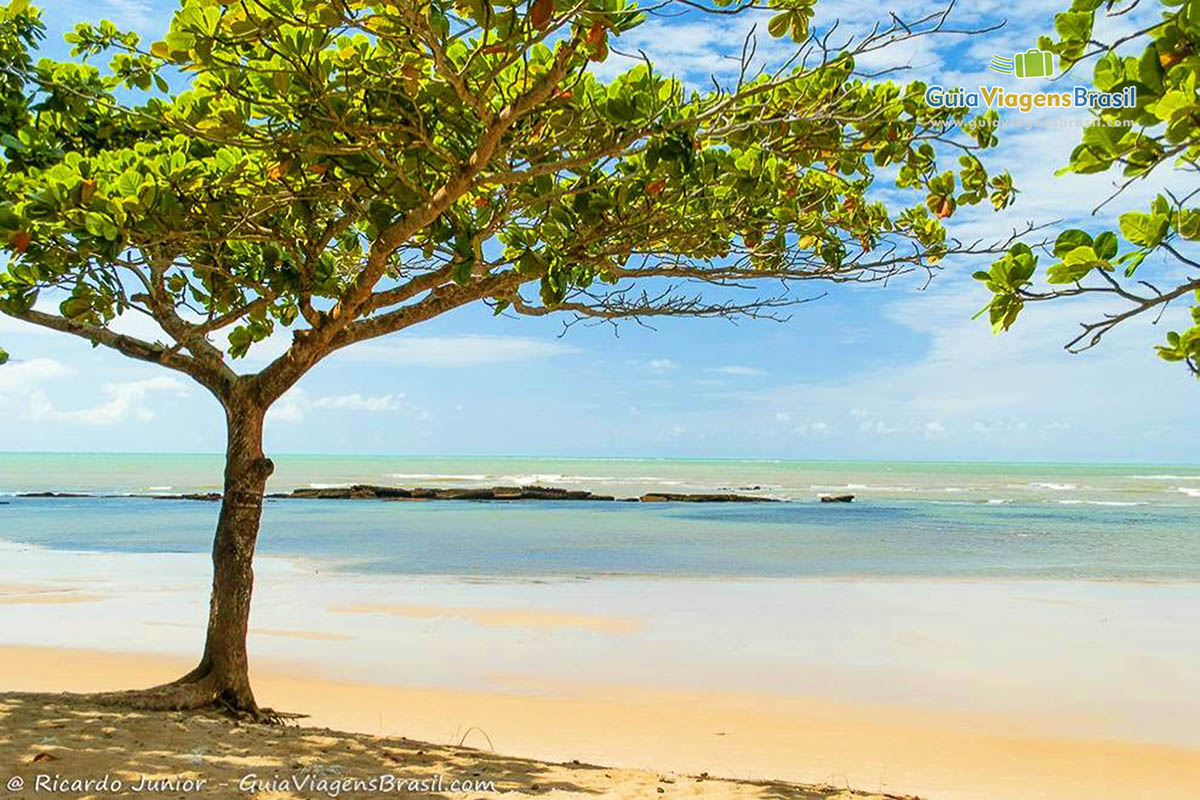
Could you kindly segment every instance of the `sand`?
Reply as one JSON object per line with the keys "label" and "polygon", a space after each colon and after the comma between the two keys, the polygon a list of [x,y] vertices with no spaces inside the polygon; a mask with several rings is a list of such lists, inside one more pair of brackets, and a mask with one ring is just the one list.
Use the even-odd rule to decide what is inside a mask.
{"label": "sand", "polygon": [[6,773],[0,777],[14,797],[34,797],[52,791],[57,796],[139,797],[150,796],[227,798],[248,795],[270,800],[313,797],[374,798],[394,794],[408,796],[491,797],[530,795],[541,797],[704,798],[736,800],[792,798],[814,800],[857,797],[866,800],[885,797],[834,787],[802,787],[779,782],[749,782],[595,766],[577,762],[559,764],[509,757],[470,748],[441,746],[404,739],[341,732],[320,728],[237,724],[227,718],[205,714],[125,712],[64,695],[0,694],[0,761]]}
{"label": "sand", "polygon": [[[326,680],[298,666],[258,661],[253,677],[261,704],[311,714],[310,724],[359,733],[241,727],[190,715],[118,715],[73,722],[101,712],[83,702],[5,695],[8,716],[0,721],[0,768],[30,779],[39,772],[98,777],[119,770],[172,776],[191,769],[216,784],[251,770],[363,777],[392,766],[405,774],[495,778],[500,789],[560,796],[846,798],[849,785],[883,796],[918,794],[927,798],[1096,800],[1193,798],[1200,781],[1200,750],[1145,743],[1025,736],[991,719],[881,707],[826,703],[778,695],[724,694],[592,686],[514,685],[508,693],[362,684]],[[0,687],[26,691],[95,691],[153,684],[175,676],[191,665],[186,661],[142,655],[25,647],[0,647]],[[837,789],[754,782],[768,779],[827,784]],[[703,773],[742,781],[687,778]],[[212,797],[240,796],[226,785]],[[400,735],[434,744],[420,745],[393,738]],[[42,751],[59,760],[31,762]],[[571,764],[575,761],[613,766],[600,769]],[[262,793],[267,800],[294,795]]]}
{"label": "sand", "polygon": [[558,630],[569,629],[617,634],[638,632],[643,626],[642,621],[636,618],[533,610],[518,608],[489,609],[465,607],[388,605],[359,604],[335,606],[330,609],[333,613],[348,614],[379,614],[416,619],[462,619],[484,627],[510,627],[537,630]]}
{"label": "sand", "polygon": [[8,585],[0,584],[0,605],[53,605],[95,602],[106,598],[106,594],[84,593],[72,587],[37,585]]}

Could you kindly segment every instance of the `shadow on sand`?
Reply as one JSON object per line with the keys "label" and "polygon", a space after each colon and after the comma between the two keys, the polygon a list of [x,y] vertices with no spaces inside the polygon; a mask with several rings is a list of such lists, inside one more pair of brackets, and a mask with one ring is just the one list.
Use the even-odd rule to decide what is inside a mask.
{"label": "shadow on sand", "polygon": [[700,776],[667,775],[644,770],[612,769],[574,762],[557,764],[504,756],[481,750],[313,728],[243,724],[219,715],[187,712],[136,712],[99,705],[83,695],[0,694],[0,786],[7,784],[7,797],[90,797],[231,798],[256,796],[261,800],[298,800],[302,798],[373,798],[389,796],[479,798],[521,795],[553,797],[663,797],[814,800],[894,797],[861,793],[829,786],[802,786],[777,782],[743,782]]}

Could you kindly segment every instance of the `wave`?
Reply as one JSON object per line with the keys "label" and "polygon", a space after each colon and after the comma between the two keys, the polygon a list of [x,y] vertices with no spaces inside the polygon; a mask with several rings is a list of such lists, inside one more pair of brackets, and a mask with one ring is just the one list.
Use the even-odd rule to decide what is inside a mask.
{"label": "wave", "polygon": [[[843,485],[810,485],[809,489],[815,491],[846,490],[869,491],[910,492],[915,492],[921,490],[917,487],[883,486],[875,486],[864,484],[848,483]],[[935,489],[929,489],[930,492]]]}
{"label": "wave", "polygon": [[1190,497],[1196,498],[1200,498],[1200,489],[1188,487],[1176,487],[1176,491]]}
{"label": "wave", "polygon": [[1027,485],[1032,488],[1037,488],[1046,489],[1052,491],[1071,491],[1076,490],[1080,487],[1076,484],[1066,483],[1040,482],[1033,482]]}
{"label": "wave", "polygon": [[532,484],[629,483],[642,483],[669,486],[682,485],[685,481],[653,476],[581,475],[548,473],[508,474],[428,473],[388,473],[385,477],[403,481],[460,482],[490,482],[527,485]]}
{"label": "wave", "polygon": [[1135,475],[1123,476],[1129,479],[1142,480],[1152,480],[1173,481],[1177,480],[1188,481],[1200,481],[1200,475],[1180,475],[1163,474],[1159,475]]}
{"label": "wave", "polygon": [[1077,505],[1081,504],[1088,505],[1125,507],[1149,505],[1145,502],[1123,501],[1105,501],[1077,499],[1064,499],[1056,501],[1060,504],[1069,505]]}
{"label": "wave", "polygon": [[449,474],[427,473],[388,473],[386,477],[402,480],[452,481],[482,481],[487,480],[492,476],[485,474]]}
{"label": "wave", "polygon": [[617,484],[632,483],[672,486],[684,485],[684,481],[667,479],[655,476],[604,476],[582,475],[542,474],[521,474],[503,475],[498,478],[501,482],[525,485],[532,484],[569,484],[592,483],[613,483]]}

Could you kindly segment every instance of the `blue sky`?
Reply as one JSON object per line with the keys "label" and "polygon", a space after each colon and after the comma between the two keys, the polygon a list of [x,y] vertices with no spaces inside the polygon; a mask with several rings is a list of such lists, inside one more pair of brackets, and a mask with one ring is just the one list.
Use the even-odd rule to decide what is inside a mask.
{"label": "blue sky", "polygon": [[[1194,421],[1200,385],[1180,368],[1156,360],[1150,349],[1185,309],[1175,309],[1156,327],[1138,320],[1086,355],[1071,356],[1060,349],[1078,323],[1104,309],[1088,301],[1033,309],[1016,331],[998,338],[971,315],[987,301],[986,292],[969,277],[983,262],[950,262],[927,289],[919,280],[882,287],[811,286],[828,297],[796,309],[789,323],[666,320],[650,330],[636,325],[564,329],[557,319],[494,319],[486,308],[461,310],[415,330],[338,353],[316,369],[273,410],[268,423],[268,448],[275,452],[923,459],[1195,461],[1200,435]],[[205,391],[174,374],[0,316],[0,342],[14,357],[0,372],[0,448],[13,450],[212,451],[222,449],[222,413]],[[1011,169],[1022,192],[1015,207],[1001,214],[972,210],[954,225],[960,237],[994,237],[1027,221],[1073,220],[1097,228],[1114,217],[1086,218],[1093,204],[1111,189],[1110,176],[1052,177],[1078,140],[1078,128],[1005,130],[992,161]],[[873,66],[904,66],[909,77],[950,85],[1006,84],[984,68],[992,53],[1010,54],[1030,47],[1053,23],[1047,6],[980,0],[954,14],[960,28],[1008,21],[1003,30],[983,36],[919,40],[880,57]],[[739,49],[751,21],[690,17],[655,21],[621,41],[622,49],[644,48],[661,67],[695,83],[733,68],[725,54]],[[152,36],[164,29],[173,4],[148,0],[43,3],[56,41],[69,23],[103,16]],[[819,5],[818,23],[838,18],[854,29],[891,10],[910,20],[938,7],[918,0],[837,0]],[[1114,203],[1112,212],[1139,206],[1152,187],[1136,188]],[[242,368],[251,369],[271,356],[270,342]]]}

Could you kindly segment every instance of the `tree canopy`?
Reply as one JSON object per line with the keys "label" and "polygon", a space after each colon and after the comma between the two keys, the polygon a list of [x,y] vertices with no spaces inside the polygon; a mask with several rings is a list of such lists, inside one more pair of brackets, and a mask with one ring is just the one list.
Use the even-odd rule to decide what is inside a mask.
{"label": "tree canopy", "polygon": [[[33,59],[42,28],[36,9],[16,0],[6,7],[0,45],[4,74],[0,239],[12,258],[0,278],[0,311],[193,375],[219,394],[232,378],[230,363],[280,327],[294,331],[291,349],[264,372],[274,397],[327,352],[413,325],[476,300],[519,315],[567,311],[576,318],[766,315],[797,300],[786,287],[798,280],[868,281],[935,264],[948,253],[973,248],[948,240],[942,222],[962,203],[1009,204],[1013,187],[1005,174],[990,179],[975,152],[995,142],[985,127],[971,140],[951,141],[945,132],[965,111],[929,108],[922,84],[869,80],[855,70],[855,56],[946,29],[944,14],[876,30],[858,41],[810,33],[811,1],[771,0],[770,34],[795,39],[795,56],[771,70],[753,68],[748,56],[736,81],[699,90],[640,62],[606,82],[592,68],[649,15],[624,0],[351,2],[185,0],[163,40],[147,45],[108,22],[79,25],[69,37],[75,60]],[[891,210],[872,194],[876,169],[895,168],[898,187],[920,193],[911,207]],[[163,341],[142,341],[113,329],[116,318],[146,314],[164,330]],[[734,290],[767,277],[781,292],[740,297]],[[958,170],[938,171],[937,154],[955,147]],[[746,13],[746,4],[714,0],[709,11]],[[107,70],[91,62],[108,55]]]}
{"label": "tree canopy", "polygon": [[[1146,208],[1120,214],[1119,229],[1094,232],[1066,229],[1041,253],[1019,242],[988,271],[975,274],[995,295],[986,309],[997,333],[1012,326],[1027,303],[1085,295],[1111,296],[1123,304],[1123,309],[1082,324],[1082,331],[1066,345],[1072,352],[1096,346],[1108,332],[1129,319],[1145,315],[1157,321],[1174,300],[1191,301],[1191,327],[1169,332],[1157,350],[1161,359],[1182,363],[1200,377],[1200,254],[1195,243],[1200,239],[1200,208],[1193,202],[1199,188],[1180,195],[1164,190]],[[1060,174],[1112,172],[1118,179],[1116,190],[1100,207],[1106,206],[1128,187],[1170,170],[1195,175],[1200,168],[1200,97],[1196,92],[1200,68],[1200,3],[1190,0],[1162,0],[1161,20],[1108,44],[1092,38],[1098,13],[1119,16],[1130,13],[1139,3],[1096,0],[1075,0],[1070,9],[1055,15],[1056,37],[1043,37],[1038,46],[1055,52],[1067,73],[1091,63],[1094,88],[1110,93],[1136,86],[1137,104],[1131,108],[1097,108],[1097,124],[1088,127]],[[1147,277],[1144,265],[1164,263],[1175,270],[1166,278],[1173,286]],[[1035,284],[1042,256],[1051,262],[1044,274],[1046,286]]]}

